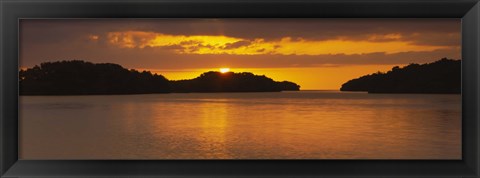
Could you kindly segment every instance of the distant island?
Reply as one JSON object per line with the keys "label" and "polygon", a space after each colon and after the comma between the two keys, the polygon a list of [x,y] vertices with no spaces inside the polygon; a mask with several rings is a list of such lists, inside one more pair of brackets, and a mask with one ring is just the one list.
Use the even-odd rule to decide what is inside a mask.
{"label": "distant island", "polygon": [[20,70],[19,75],[19,90],[20,95],[88,95],[111,94],[139,94],[168,93],[209,92],[268,92],[291,91],[298,91],[300,86],[292,82],[286,81],[278,82],[265,76],[261,76],[246,72],[238,73],[231,72],[223,73],[211,71],[202,74],[198,77],[193,79],[187,80],[172,81],[167,79],[163,76],[146,71],[141,72],[133,69],[127,69],[117,64],[107,63],[94,64],[94,63],[77,60],[68,61],[46,62],[28,69]]}
{"label": "distant island", "polygon": [[343,91],[365,91],[369,93],[421,93],[444,94],[459,94],[461,91],[461,62],[462,61],[444,58],[433,63],[421,64],[412,64],[402,67],[394,66],[392,70],[385,73],[379,72],[351,80],[343,84],[340,90]]}
{"label": "distant island", "polygon": [[267,91],[271,92],[286,91],[299,91],[300,86],[292,82],[286,81],[281,82],[277,82],[265,76],[254,75],[254,74],[248,72],[236,73],[231,72],[223,73],[210,71],[200,75],[199,77],[193,79],[187,80],[172,81],[172,87],[173,91],[178,92],[258,92]]}

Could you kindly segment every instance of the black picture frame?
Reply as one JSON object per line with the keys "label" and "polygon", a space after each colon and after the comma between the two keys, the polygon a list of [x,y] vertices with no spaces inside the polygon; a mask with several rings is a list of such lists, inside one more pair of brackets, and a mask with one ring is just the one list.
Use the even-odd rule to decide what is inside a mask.
{"label": "black picture frame", "polygon": [[[475,177],[480,176],[479,142],[479,123],[480,47],[480,4],[478,0],[300,0],[161,0],[114,0],[110,1],[106,0],[0,0],[0,34],[1,38],[0,49],[0,140],[0,177],[82,177],[114,176],[203,177],[346,177]],[[164,18],[170,18],[268,18],[416,18],[462,18],[462,160],[294,160],[67,160],[18,160],[18,43],[19,19],[26,18]]]}

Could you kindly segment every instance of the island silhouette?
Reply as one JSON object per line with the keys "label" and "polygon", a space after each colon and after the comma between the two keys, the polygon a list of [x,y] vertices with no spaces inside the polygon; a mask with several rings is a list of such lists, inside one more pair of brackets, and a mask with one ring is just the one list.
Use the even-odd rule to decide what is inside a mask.
{"label": "island silhouette", "polygon": [[396,66],[386,73],[379,72],[363,76],[349,81],[343,84],[340,90],[343,91],[362,91],[370,93],[420,93],[443,94],[457,94],[461,93],[461,60],[457,60],[445,58],[431,63],[421,64],[412,64],[402,67]]}
{"label": "island silhouette", "polygon": [[[217,92],[267,92],[296,91],[300,90],[300,86],[294,82],[286,81],[276,81],[263,75],[258,75],[248,72],[241,73],[208,71],[193,79],[181,80],[169,80],[163,76],[146,71],[138,71],[134,69],[127,69],[118,64],[108,63],[94,63],[78,60],[69,61],[45,62],[28,69],[20,69],[19,74],[19,95],[100,95],[133,94],[174,93],[183,93],[198,92],[202,93]],[[340,91],[359,91],[371,93],[408,93],[457,94],[461,92],[461,60],[443,58],[432,63],[418,64],[413,63],[403,67],[396,66],[387,72],[378,72],[350,80],[341,86]]]}
{"label": "island silhouette", "polygon": [[292,91],[298,91],[301,87],[295,83],[287,81],[278,82],[263,75],[257,75],[247,72],[238,73],[230,72],[223,73],[211,71],[203,73],[199,77],[188,80],[169,80],[161,75],[153,74],[149,71],[138,71],[134,69],[127,69],[118,64],[106,63],[94,63],[78,60],[68,61],[45,62],[28,69],[19,71],[19,91],[20,95],[92,95],[137,94],[169,93],[208,92],[269,92]]}
{"label": "island silhouette", "polygon": [[261,76],[246,72],[237,73],[231,72],[222,73],[218,72],[210,71],[202,74],[198,77],[193,79],[187,80],[183,80],[173,81],[171,84],[173,91],[178,92],[258,92],[267,91],[271,92],[286,91],[299,91],[300,86],[295,83],[287,81],[277,82],[263,75]]}

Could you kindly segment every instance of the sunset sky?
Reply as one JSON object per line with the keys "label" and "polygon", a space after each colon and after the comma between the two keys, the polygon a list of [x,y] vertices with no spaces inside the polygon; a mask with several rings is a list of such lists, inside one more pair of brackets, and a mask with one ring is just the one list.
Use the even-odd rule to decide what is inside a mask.
{"label": "sunset sky", "polygon": [[303,90],[316,89],[329,89],[338,90],[345,81],[378,71],[387,71],[397,65],[432,62],[444,57],[461,59],[460,38],[460,19],[52,19],[48,20],[32,19],[22,19],[20,23],[20,68],[32,67],[46,61],[73,60],[82,60],[98,63],[115,63],[131,69],[148,70],[162,75],[171,80],[194,78],[206,71],[217,71],[221,68],[229,68],[234,72],[252,72],[259,75],[264,75],[279,81],[287,80],[299,84]]}

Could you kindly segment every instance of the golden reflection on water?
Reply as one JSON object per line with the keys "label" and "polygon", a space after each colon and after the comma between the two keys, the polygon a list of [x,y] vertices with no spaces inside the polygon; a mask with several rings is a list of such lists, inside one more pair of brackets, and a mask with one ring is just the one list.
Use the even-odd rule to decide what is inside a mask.
{"label": "golden reflection on water", "polygon": [[[200,123],[201,130],[198,136],[202,143],[200,147],[202,151],[207,153],[205,157],[208,158],[228,158],[228,151],[225,145],[226,141],[226,136],[228,111],[228,107],[226,102],[214,103],[214,104],[208,102],[200,104],[202,116],[201,117],[201,125]],[[224,101],[223,99],[219,101]]]}
{"label": "golden reflection on water", "polygon": [[[22,97],[22,107],[29,108],[22,111],[21,155],[22,159],[83,159],[87,158],[106,159],[461,159],[461,95],[374,95],[362,93],[295,92],[289,93],[194,94],[110,96],[74,97],[66,98],[44,97]],[[65,134],[57,135],[51,132],[53,124],[56,130]],[[58,145],[53,148],[45,143]],[[71,103],[77,103],[76,107],[72,108]]]}

